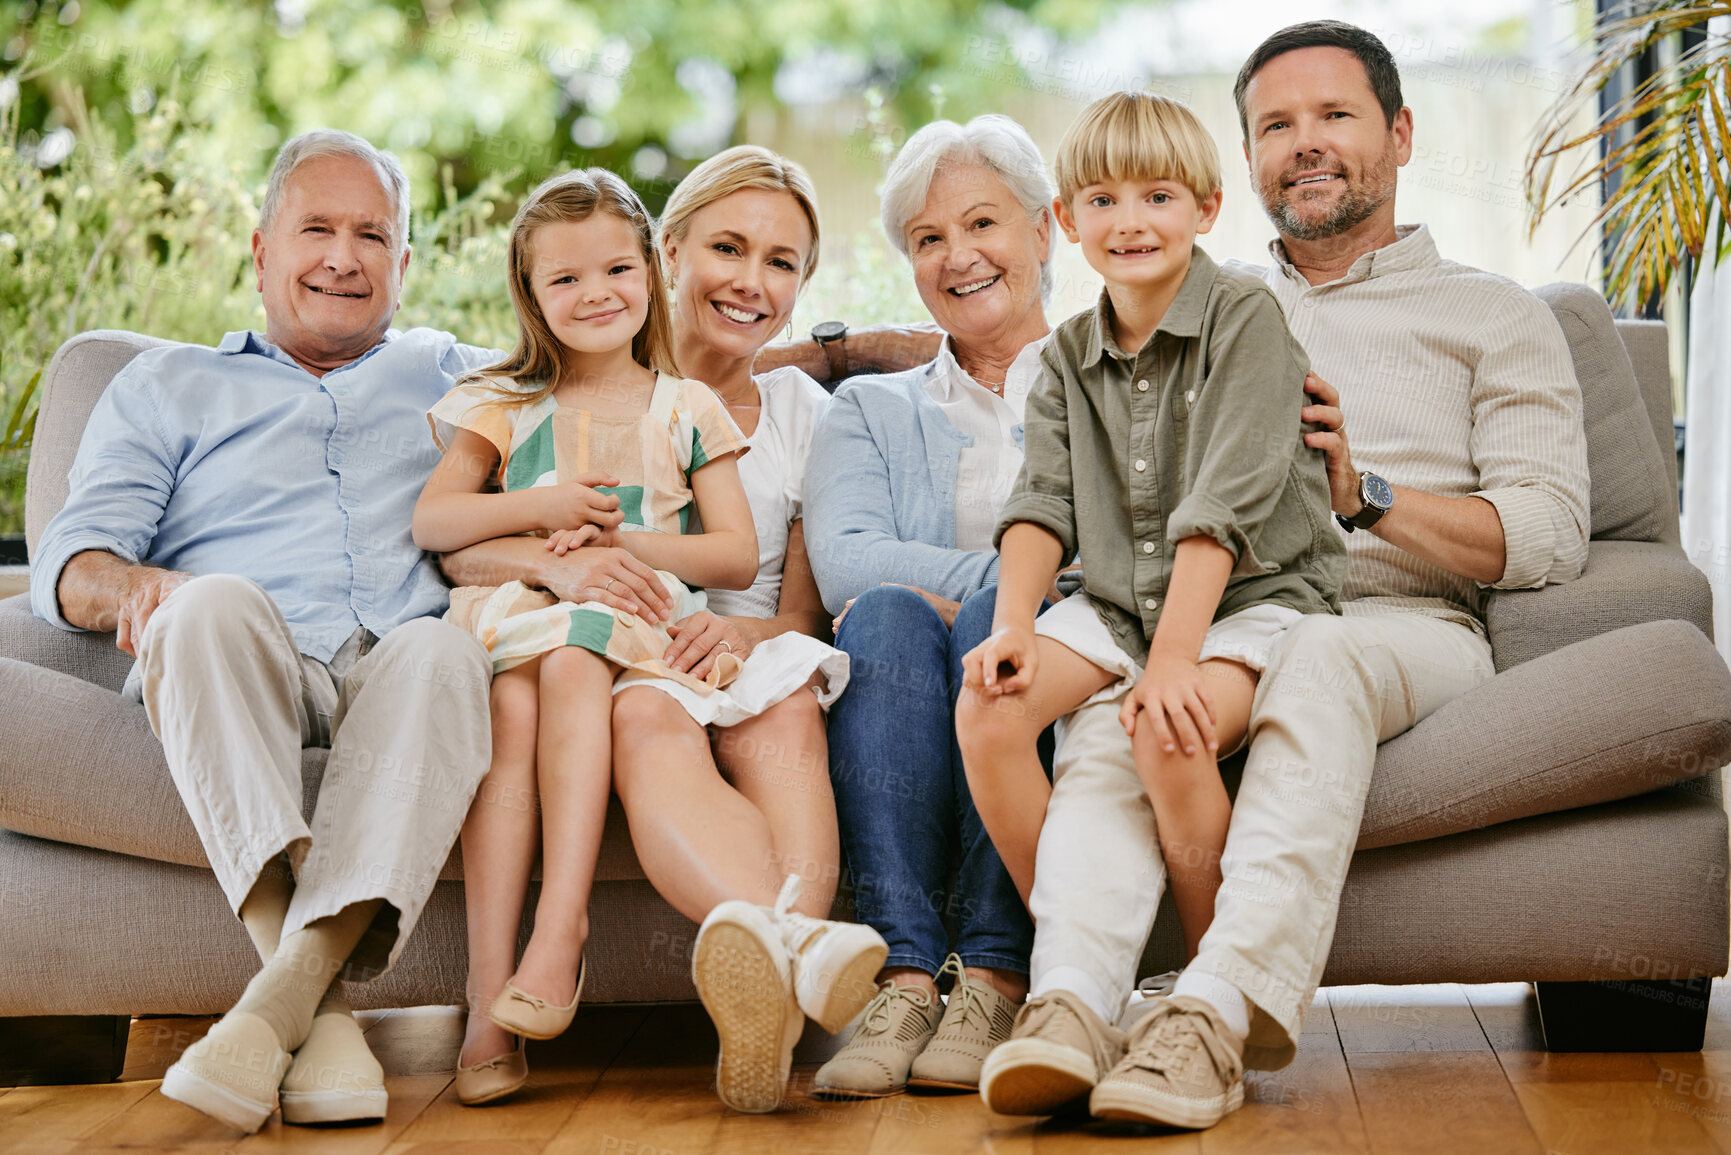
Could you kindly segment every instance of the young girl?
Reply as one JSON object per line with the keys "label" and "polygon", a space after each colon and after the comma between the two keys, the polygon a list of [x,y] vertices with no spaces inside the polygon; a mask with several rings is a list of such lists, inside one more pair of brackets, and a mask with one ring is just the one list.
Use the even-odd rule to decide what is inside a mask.
{"label": "young girl", "polygon": [[[448,619],[474,631],[493,656],[493,762],[462,832],[470,944],[469,1021],[456,1086],[464,1103],[487,1102],[518,1089],[528,1076],[519,1038],[553,1038],[570,1024],[582,989],[587,910],[610,788],[612,696],[616,679],[668,677],[701,692],[728,681],[738,665],[718,664],[703,683],[663,663],[667,625],[703,608],[700,586],[743,589],[757,574],[757,542],[735,460],[746,441],[708,387],[675,377],[668,309],[648,215],[627,184],[603,169],[551,177],[521,207],[511,230],[509,284],[521,331],[516,350],[477,381],[460,384],[428,415],[445,452],[414,510],[414,539],[424,549],[445,552],[508,535],[541,534],[558,554],[587,544],[605,549],[588,585],[559,597],[518,583],[454,590]],[[542,836],[542,885],[534,931],[515,974],[512,963],[538,835]],[[693,505],[701,513],[702,532],[684,533]]]}

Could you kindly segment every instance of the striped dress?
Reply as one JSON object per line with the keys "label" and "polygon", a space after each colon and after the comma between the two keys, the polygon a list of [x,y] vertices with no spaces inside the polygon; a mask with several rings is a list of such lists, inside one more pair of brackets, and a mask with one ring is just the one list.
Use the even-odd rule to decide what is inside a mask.
{"label": "striped dress", "polygon": [[[625,530],[678,534],[686,530],[693,501],[690,475],[716,457],[744,451],[747,442],[715,394],[702,383],[658,373],[649,408],[640,416],[617,418],[558,403],[551,394],[534,403],[508,403],[488,384],[465,384],[453,389],[428,413],[435,439],[443,450],[459,428],[482,435],[500,453],[496,482],[506,492],[567,482],[590,472],[605,472],[623,483],[601,490],[618,496]],[[705,682],[674,671],[661,660],[670,639],[666,628],[597,602],[560,602],[547,592],[514,581],[501,586],[456,588],[445,620],[475,634],[489,650],[495,674],[569,644],[603,655],[624,669],[621,678],[667,679],[703,694],[737,677],[740,663],[726,654]],[[705,596],[666,571],[656,572],[675,603],[671,619],[676,622],[706,607]],[[511,391],[522,387],[495,377],[492,383]]]}

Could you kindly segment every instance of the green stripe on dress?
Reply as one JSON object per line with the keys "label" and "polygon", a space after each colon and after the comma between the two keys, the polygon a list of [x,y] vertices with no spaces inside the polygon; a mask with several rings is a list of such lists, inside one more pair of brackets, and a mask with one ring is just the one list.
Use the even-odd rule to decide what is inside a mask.
{"label": "green stripe on dress", "polygon": [[602,655],[606,654],[614,623],[613,612],[584,609],[577,609],[570,612],[570,622],[565,641],[566,645],[578,646]]}
{"label": "green stripe on dress", "polygon": [[619,510],[623,516],[623,524],[645,528],[651,528],[643,520],[643,502],[646,487],[639,485],[624,485],[616,487],[597,487],[597,492],[617,495],[620,503]]}
{"label": "green stripe on dress", "polygon": [[701,433],[694,425],[693,432],[691,462],[686,472],[688,479],[690,474],[708,463],[710,459],[706,452],[702,443]]}
{"label": "green stripe on dress", "polygon": [[545,474],[556,472],[556,463],[553,421],[549,419],[543,421],[511,455],[504,480],[504,488],[508,493],[530,488]]}

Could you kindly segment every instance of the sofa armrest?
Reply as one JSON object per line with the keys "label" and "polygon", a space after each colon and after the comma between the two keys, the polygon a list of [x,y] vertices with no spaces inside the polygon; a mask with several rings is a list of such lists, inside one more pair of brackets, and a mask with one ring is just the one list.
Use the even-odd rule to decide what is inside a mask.
{"label": "sofa armrest", "polygon": [[1587,638],[1635,624],[1663,620],[1685,620],[1712,637],[1712,592],[1706,578],[1675,544],[1622,541],[1592,541],[1582,575],[1574,581],[1533,590],[1493,590],[1487,599],[1485,617],[1499,672]]}
{"label": "sofa armrest", "polygon": [[117,648],[113,633],[82,633],[63,630],[36,617],[31,610],[28,593],[0,600],[0,657],[59,671],[116,692],[120,692],[134,661]]}

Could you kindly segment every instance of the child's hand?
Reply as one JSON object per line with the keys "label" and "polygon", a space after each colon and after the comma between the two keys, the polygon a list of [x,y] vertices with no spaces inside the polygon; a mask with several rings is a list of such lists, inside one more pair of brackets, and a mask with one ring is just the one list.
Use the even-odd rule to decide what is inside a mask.
{"label": "child's hand", "polygon": [[1185,755],[1194,755],[1200,747],[1213,753],[1218,751],[1214,705],[1199,664],[1184,658],[1151,652],[1143,675],[1128,696],[1120,714],[1120,721],[1127,734],[1133,737],[1138,725],[1154,725],[1154,736],[1164,751],[1171,753],[1181,744]]}
{"label": "child's hand", "polygon": [[1026,691],[1032,684],[1038,664],[1038,649],[1034,631],[1024,626],[1009,626],[993,632],[963,658],[965,686],[987,698]]}
{"label": "child's hand", "polygon": [[623,520],[617,495],[599,492],[599,487],[617,487],[619,480],[603,473],[591,473],[580,476],[575,480],[542,487],[542,528],[550,531],[573,530],[586,525],[593,525],[605,530],[615,529]]}
{"label": "child's hand", "polygon": [[553,531],[546,541],[546,548],[562,558],[569,551],[588,545],[601,544],[598,540],[603,531],[595,525],[584,525],[574,529]]}

